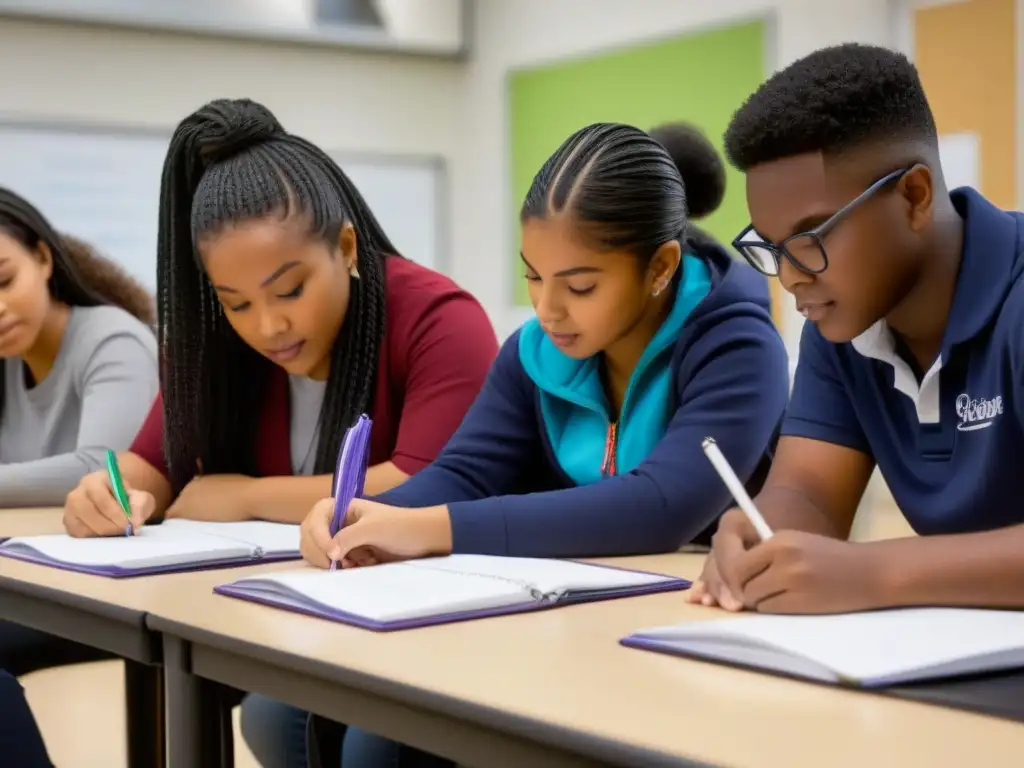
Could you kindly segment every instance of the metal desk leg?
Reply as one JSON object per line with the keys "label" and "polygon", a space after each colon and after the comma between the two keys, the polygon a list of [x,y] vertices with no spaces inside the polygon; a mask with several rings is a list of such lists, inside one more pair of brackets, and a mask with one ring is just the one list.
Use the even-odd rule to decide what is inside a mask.
{"label": "metal desk leg", "polygon": [[234,764],[231,710],[228,704],[229,690],[220,684],[196,676],[191,673],[191,646],[184,641],[164,635],[164,667],[166,696],[167,768],[232,768]]}
{"label": "metal desk leg", "polygon": [[163,687],[163,673],[159,666],[145,664],[125,659],[125,691],[127,734],[127,752],[129,768],[165,768],[164,694]]}

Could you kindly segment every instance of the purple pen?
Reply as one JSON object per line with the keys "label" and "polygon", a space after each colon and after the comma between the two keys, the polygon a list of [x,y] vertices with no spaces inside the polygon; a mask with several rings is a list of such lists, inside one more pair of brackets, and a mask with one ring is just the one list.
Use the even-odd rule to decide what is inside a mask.
{"label": "purple pen", "polygon": [[[352,500],[363,493],[368,457],[369,439],[373,421],[365,414],[359,417],[355,424],[346,431],[339,452],[334,482],[334,492],[335,504],[330,529],[331,537],[335,536],[343,527],[348,508]],[[336,570],[337,561],[331,560],[330,571]]]}

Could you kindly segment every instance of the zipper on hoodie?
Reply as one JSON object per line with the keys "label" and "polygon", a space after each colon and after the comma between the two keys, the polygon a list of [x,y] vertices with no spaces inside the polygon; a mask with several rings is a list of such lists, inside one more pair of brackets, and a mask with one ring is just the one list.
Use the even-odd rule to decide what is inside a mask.
{"label": "zipper on hoodie", "polygon": [[601,474],[607,477],[616,475],[616,459],[617,437],[617,422],[609,422],[606,438],[605,450],[601,466]]}

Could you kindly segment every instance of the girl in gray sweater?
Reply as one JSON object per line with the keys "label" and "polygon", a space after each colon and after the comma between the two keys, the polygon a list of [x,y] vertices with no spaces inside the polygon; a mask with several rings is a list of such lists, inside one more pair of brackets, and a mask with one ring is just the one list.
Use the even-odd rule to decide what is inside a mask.
{"label": "girl in gray sweater", "polygon": [[158,388],[153,301],[146,291],[112,263],[98,256],[87,244],[58,233],[35,207],[9,189],[0,188],[0,507],[59,506],[84,475],[102,467],[105,449],[127,450],[143,421]]}

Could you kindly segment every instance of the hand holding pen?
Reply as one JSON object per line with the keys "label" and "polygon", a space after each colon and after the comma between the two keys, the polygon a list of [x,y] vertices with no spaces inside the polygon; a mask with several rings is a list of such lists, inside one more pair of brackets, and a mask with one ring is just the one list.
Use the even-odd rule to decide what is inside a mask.
{"label": "hand holding pen", "polygon": [[[728,539],[744,547],[756,546],[757,541],[767,541],[773,537],[773,532],[763,517],[713,438],[707,437],[702,442],[702,449],[714,469],[730,493],[738,508],[728,511],[719,522],[719,530],[735,521],[740,529],[740,536]],[[719,605],[728,610],[737,611],[743,609],[743,603],[722,580],[714,551],[706,559],[702,574],[687,594],[687,601],[708,606]],[[722,544],[721,537],[716,535],[716,544]]]}
{"label": "hand holding pen", "polygon": [[113,451],[107,451],[105,468],[85,476],[76,488],[68,494],[65,502],[63,523],[68,534],[75,537],[102,537],[134,535],[155,511],[155,500],[151,493],[131,488],[121,474],[116,456]]}

